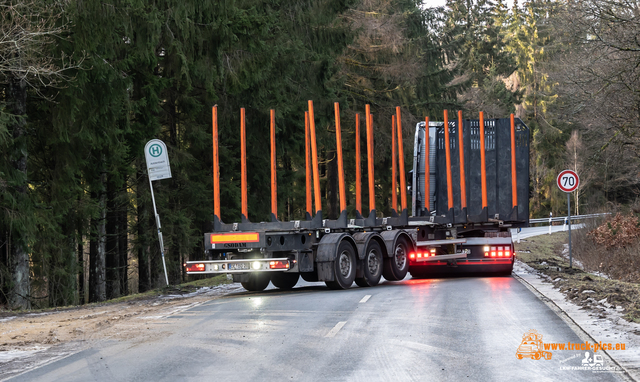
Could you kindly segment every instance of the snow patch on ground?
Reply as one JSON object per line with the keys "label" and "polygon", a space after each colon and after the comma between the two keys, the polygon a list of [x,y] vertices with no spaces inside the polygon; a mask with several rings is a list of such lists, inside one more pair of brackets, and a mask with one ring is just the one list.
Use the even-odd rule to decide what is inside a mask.
{"label": "snow patch on ground", "polygon": [[48,349],[48,347],[34,346],[34,347],[21,350],[16,350],[0,351],[0,364],[5,363],[17,358],[23,358],[31,356],[35,354],[44,350]]}
{"label": "snow patch on ground", "polygon": [[[231,293],[245,291],[245,290],[240,283],[233,283],[229,284],[225,284],[212,287],[203,287],[191,293],[182,295],[171,295],[161,296],[161,300],[171,300],[179,298],[186,298],[198,296],[217,297]],[[206,301],[203,301],[194,303],[176,306],[173,306],[168,310],[157,312],[161,314],[137,317],[138,319],[153,320],[163,319],[175,314],[180,313],[196,306],[203,304]]]}

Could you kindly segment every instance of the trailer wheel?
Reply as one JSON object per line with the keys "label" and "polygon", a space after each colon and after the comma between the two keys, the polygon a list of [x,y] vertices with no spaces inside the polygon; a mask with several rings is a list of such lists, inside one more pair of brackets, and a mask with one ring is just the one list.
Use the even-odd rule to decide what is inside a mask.
{"label": "trailer wheel", "polygon": [[342,241],[339,246],[337,252],[334,262],[334,271],[335,281],[327,281],[325,282],[328,287],[332,289],[347,289],[353,284],[356,272],[356,255],[353,247],[348,241]]}
{"label": "trailer wheel", "polygon": [[364,277],[355,279],[356,284],[361,287],[368,287],[377,285],[382,275],[383,265],[384,264],[383,259],[382,250],[378,242],[372,239],[367,247],[363,261]]}
{"label": "trailer wheel", "polygon": [[249,291],[262,291],[269,285],[270,279],[269,274],[260,272],[261,273],[251,273],[249,276],[249,281],[245,282],[241,282],[242,286]]}
{"label": "trailer wheel", "polygon": [[293,288],[297,283],[299,279],[299,273],[288,273],[282,272],[280,273],[273,273],[271,276],[271,281],[274,286],[280,289],[289,290]]}
{"label": "trailer wheel", "polygon": [[384,264],[383,275],[387,280],[396,281],[404,279],[408,271],[409,265],[408,254],[409,250],[409,246],[404,238],[399,238],[394,247],[391,257],[385,259]]}

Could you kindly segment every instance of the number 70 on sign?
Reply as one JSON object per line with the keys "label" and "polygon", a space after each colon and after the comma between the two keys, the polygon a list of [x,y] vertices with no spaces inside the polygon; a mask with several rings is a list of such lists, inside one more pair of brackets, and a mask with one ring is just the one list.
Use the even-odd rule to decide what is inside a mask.
{"label": "number 70 on sign", "polygon": [[568,193],[575,191],[578,188],[580,181],[577,173],[571,170],[564,170],[558,175],[557,180],[557,184],[561,191]]}

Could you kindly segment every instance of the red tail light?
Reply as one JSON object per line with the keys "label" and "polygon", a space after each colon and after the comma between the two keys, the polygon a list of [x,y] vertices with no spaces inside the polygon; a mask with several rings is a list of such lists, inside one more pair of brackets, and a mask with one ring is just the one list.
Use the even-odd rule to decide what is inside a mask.
{"label": "red tail light", "polygon": [[413,259],[411,260],[415,259],[416,255],[415,253],[411,253],[409,257],[411,258],[409,259]]}
{"label": "red tail light", "polygon": [[510,257],[511,255],[511,254],[510,250],[506,250],[505,253],[505,257]]}
{"label": "red tail light", "polygon": [[289,269],[290,265],[289,266],[289,261],[284,260],[280,260],[276,261],[270,261],[269,264],[269,268],[272,269]]}
{"label": "red tail light", "polygon": [[422,258],[422,253],[417,253],[417,258]]}
{"label": "red tail light", "polygon": [[196,263],[194,264],[187,264],[186,267],[186,271],[189,272],[204,272],[205,270],[205,264],[201,263]]}

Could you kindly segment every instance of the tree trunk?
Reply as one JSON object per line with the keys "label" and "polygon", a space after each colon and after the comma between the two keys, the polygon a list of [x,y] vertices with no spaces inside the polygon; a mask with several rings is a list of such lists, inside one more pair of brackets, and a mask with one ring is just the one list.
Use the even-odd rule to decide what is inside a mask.
{"label": "tree trunk", "polygon": [[77,222],[77,230],[76,234],[77,236],[77,262],[78,266],[77,269],[78,275],[77,273],[78,287],[77,292],[78,296],[78,300],[80,304],[84,304],[86,302],[85,295],[85,270],[84,253],[84,249],[83,224],[83,219],[80,217],[78,217]]}
{"label": "tree trunk", "polygon": [[101,154],[99,180],[96,189],[92,196],[97,202],[99,212],[97,217],[92,218],[91,223],[92,227],[91,231],[90,250],[90,273],[89,286],[90,302],[98,302],[106,300],[106,223],[106,178],[105,163],[106,159],[104,154]]}
{"label": "tree trunk", "polygon": [[147,186],[148,188],[147,177],[141,171],[137,171],[137,177],[138,181],[137,188],[137,226],[138,248],[137,254],[138,262],[138,275],[139,279],[138,284],[138,292],[144,292],[151,289],[150,266],[150,259],[149,238],[148,234],[149,228],[148,222],[149,222],[148,204],[144,202],[143,191]]}
{"label": "tree trunk", "polygon": [[52,257],[49,261],[49,269],[47,278],[49,302],[49,306],[65,306],[73,304],[77,302],[76,288],[76,275],[75,271],[77,264],[75,249],[77,245],[76,241],[74,221],[72,214],[67,214],[61,225],[62,231],[66,239],[60,243],[60,250],[57,255]]}
{"label": "tree trunk", "polygon": [[106,295],[107,299],[115,298],[120,296],[119,263],[118,236],[118,216],[115,186],[112,181],[108,181],[107,186],[107,196],[106,227],[106,250],[105,254],[106,276]]}
{"label": "tree trunk", "polygon": [[[11,77],[9,84],[9,97],[10,111],[16,118],[15,122],[11,124],[14,146],[12,165],[19,174],[19,182],[15,187],[15,196],[18,201],[18,206],[24,206],[28,203],[27,192],[27,144],[25,134],[26,122],[23,117],[26,113],[27,84],[24,79]],[[26,236],[18,229],[12,227],[11,238],[12,247],[11,252],[11,277],[12,287],[9,298],[9,304],[14,308],[30,309],[29,255],[27,251]],[[29,213],[23,208],[20,213]]]}
{"label": "tree trunk", "polygon": [[128,280],[128,218],[127,220],[128,212],[128,205],[124,205],[119,207],[118,214],[118,241],[119,261],[120,265],[119,272],[119,277],[121,282],[120,287],[121,294],[125,295],[128,294],[129,289]]}

